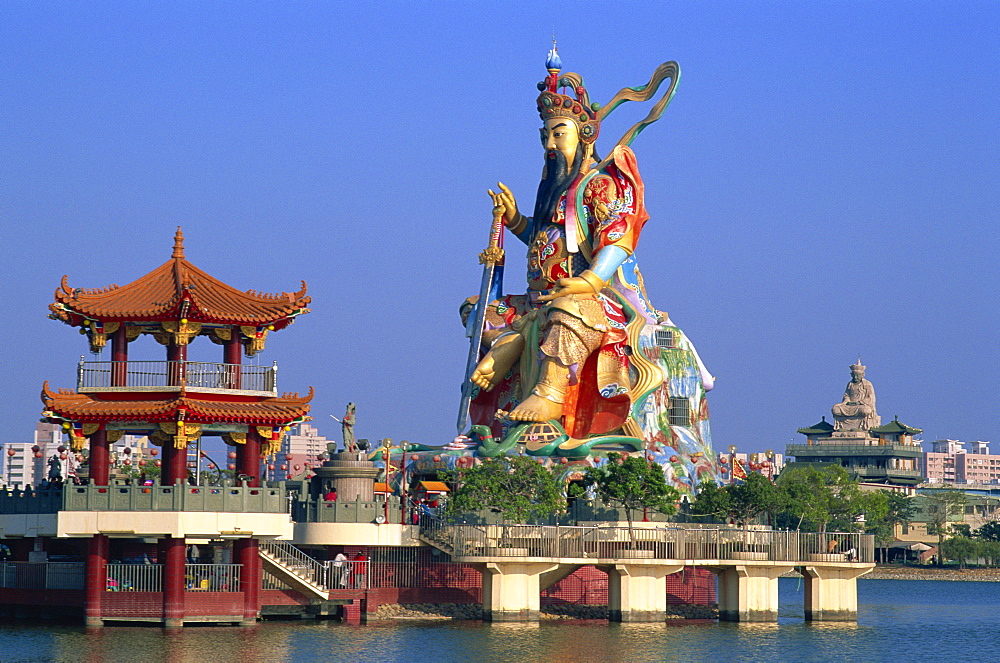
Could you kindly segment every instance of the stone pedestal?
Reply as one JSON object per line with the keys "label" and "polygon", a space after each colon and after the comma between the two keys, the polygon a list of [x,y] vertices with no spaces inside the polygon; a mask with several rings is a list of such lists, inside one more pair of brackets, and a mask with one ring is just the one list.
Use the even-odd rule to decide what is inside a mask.
{"label": "stone pedestal", "polygon": [[612,566],[603,566],[597,567],[608,573],[609,621],[624,622],[653,622],[665,620],[667,611],[666,576],[683,570],[683,565],[635,564],[617,564]]}
{"label": "stone pedestal", "polygon": [[316,479],[316,484],[319,488],[319,498],[329,485],[337,491],[338,501],[374,501],[374,481],[380,471],[363,453],[344,452],[334,454],[320,467],[315,469]]}
{"label": "stone pedestal", "polygon": [[794,566],[747,566],[722,567],[718,572],[718,597],[720,621],[748,622],[768,622],[777,621],[778,607],[778,577],[787,572],[793,570]]}
{"label": "stone pedestal", "polygon": [[857,621],[857,577],[869,572],[871,568],[852,568],[825,566],[805,566],[802,572],[805,580],[804,595],[805,619],[809,621]]}

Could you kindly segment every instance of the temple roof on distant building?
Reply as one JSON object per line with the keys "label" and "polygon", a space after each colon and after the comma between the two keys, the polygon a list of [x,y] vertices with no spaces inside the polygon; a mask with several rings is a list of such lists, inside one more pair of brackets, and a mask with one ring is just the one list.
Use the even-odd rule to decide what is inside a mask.
{"label": "temple roof on distant building", "polygon": [[894,417],[893,421],[890,422],[881,426],[870,429],[870,432],[874,434],[905,434],[912,435],[921,433],[922,429],[915,428],[905,425],[898,421],[898,418]]}
{"label": "temple roof on distant building", "polygon": [[308,311],[306,305],[311,301],[304,280],[299,291],[293,293],[267,294],[251,291],[243,292],[213,277],[186,260],[184,254],[182,230],[178,227],[171,259],[147,274],[124,286],[112,285],[102,289],[70,288],[64,275],[60,288],[55,291],[55,301],[50,307],[54,317],[74,326],[82,324],[85,319],[108,321],[133,322],[186,319],[195,322],[248,326],[275,324],[283,328],[297,315]]}
{"label": "temple roof on distant building", "polygon": [[808,436],[823,435],[828,434],[834,430],[834,426],[830,423],[826,421],[824,416],[820,422],[810,427],[797,429],[797,432]]}
{"label": "temple roof on distant building", "polygon": [[286,424],[307,413],[310,408],[309,404],[313,397],[313,389],[304,397],[296,393],[287,393],[280,397],[244,402],[206,400],[183,393],[150,400],[106,400],[64,389],[54,392],[50,390],[47,381],[43,386],[41,397],[46,409],[61,418],[83,422],[134,421],[154,422],[175,421],[179,410],[185,410],[185,421],[208,423],[222,421],[255,424]]}

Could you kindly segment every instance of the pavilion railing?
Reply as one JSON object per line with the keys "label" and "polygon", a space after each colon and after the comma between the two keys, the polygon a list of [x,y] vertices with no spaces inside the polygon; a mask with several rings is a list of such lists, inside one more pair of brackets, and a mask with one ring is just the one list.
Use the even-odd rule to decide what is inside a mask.
{"label": "pavilion railing", "polygon": [[263,392],[277,395],[276,377],[277,363],[267,366],[203,362],[151,361],[85,361],[81,360],[78,366],[77,390],[158,388],[184,385],[191,388]]}
{"label": "pavilion railing", "polygon": [[469,525],[451,525],[434,520],[421,525],[421,537],[456,557],[491,557],[588,558],[609,559],[638,558],[681,560],[716,560],[771,561],[799,563],[818,562],[874,562],[874,535],[853,533],[812,533],[788,531],[742,529],[697,529],[662,527],[636,527],[630,532],[628,527],[605,526]]}

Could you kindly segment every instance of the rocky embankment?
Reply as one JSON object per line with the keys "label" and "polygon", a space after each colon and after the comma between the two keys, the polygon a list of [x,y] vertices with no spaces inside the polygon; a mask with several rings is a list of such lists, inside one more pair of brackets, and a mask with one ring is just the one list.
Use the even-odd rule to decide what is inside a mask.
{"label": "rocky embankment", "polygon": [[[473,620],[482,619],[482,604],[430,603],[422,604],[385,604],[380,606],[373,618],[379,620],[427,620],[434,619]],[[561,604],[542,606],[540,618],[544,620],[575,619],[608,619],[608,607],[601,605],[583,605]],[[714,619],[718,617],[717,606],[680,605],[668,607],[668,619]]]}
{"label": "rocky embankment", "polygon": [[890,566],[877,566],[873,571],[861,577],[860,580],[877,580],[881,579],[904,580],[976,581],[1000,582],[1000,568],[989,568],[961,569],[949,567],[940,568],[936,567]]}

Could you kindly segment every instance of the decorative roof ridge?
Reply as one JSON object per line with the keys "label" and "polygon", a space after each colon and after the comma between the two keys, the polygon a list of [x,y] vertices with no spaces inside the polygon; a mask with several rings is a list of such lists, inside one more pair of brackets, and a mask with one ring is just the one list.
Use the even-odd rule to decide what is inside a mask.
{"label": "decorative roof ridge", "polygon": [[181,226],[178,226],[174,238],[174,244],[171,259],[184,259],[185,256],[184,251],[183,242],[184,238]]}

